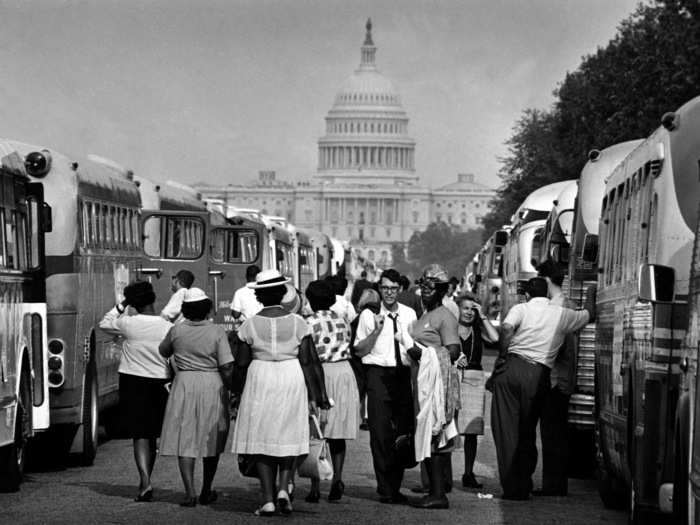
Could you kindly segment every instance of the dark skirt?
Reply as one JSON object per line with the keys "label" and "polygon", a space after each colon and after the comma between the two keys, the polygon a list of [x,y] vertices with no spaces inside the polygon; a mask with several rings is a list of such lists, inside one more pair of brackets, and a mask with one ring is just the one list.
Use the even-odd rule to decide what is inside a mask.
{"label": "dark skirt", "polygon": [[124,437],[136,439],[156,438],[160,436],[168,395],[165,385],[171,381],[167,379],[158,379],[119,373],[120,414],[120,426]]}

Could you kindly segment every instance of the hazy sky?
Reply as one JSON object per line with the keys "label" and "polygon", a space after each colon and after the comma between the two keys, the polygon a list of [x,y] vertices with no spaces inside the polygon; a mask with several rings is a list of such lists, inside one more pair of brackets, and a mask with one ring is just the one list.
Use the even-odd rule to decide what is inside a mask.
{"label": "hazy sky", "polygon": [[147,178],[185,182],[233,183],[256,178],[258,170],[276,170],[280,179],[305,180],[316,172],[318,138],[324,133],[324,119],[340,86],[359,64],[366,17],[372,17],[378,68],[395,83],[410,119],[409,132],[416,140],[416,169],[423,183],[434,186],[452,181],[458,172],[473,172],[481,183],[497,187],[498,157],[516,119],[525,107],[549,108],[555,86],[582,58],[613,38],[618,23],[633,11],[639,0],[447,0],[443,1],[383,0],[220,0],[88,1],[0,0],[0,135],[81,156],[91,153],[109,157]]}

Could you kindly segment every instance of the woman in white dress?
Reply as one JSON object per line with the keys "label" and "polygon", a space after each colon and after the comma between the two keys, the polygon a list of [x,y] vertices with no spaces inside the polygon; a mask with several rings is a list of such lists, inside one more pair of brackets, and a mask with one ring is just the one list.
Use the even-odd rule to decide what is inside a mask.
{"label": "woman in white dress", "polygon": [[[257,299],[264,306],[260,312],[242,324],[237,334],[241,341],[251,346],[252,359],[248,368],[233,436],[232,452],[242,455],[253,455],[262,489],[263,503],[256,511],[257,515],[267,516],[275,514],[276,510],[284,514],[291,514],[292,507],[287,489],[296,457],[309,453],[309,409],[315,409],[316,400],[310,400],[305,374],[299,359],[300,346],[305,338],[310,342],[308,326],[302,317],[289,312],[281,306],[288,280],[276,270],[266,270],[259,273],[255,281],[247,285],[255,290]],[[280,489],[275,497],[275,481],[278,469]]]}

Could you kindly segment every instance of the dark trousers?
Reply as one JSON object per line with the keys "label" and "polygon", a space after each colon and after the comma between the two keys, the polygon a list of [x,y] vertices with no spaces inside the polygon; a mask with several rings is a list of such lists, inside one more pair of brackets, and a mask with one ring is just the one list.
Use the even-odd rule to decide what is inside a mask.
{"label": "dark trousers", "polygon": [[381,496],[391,497],[398,493],[402,482],[404,470],[397,463],[394,452],[394,444],[397,436],[413,433],[414,425],[414,416],[409,367],[396,368],[365,365],[366,378],[368,421],[370,436],[370,443],[377,484],[377,491]]}
{"label": "dark trousers", "polygon": [[570,395],[563,393],[559,388],[553,387],[545,394],[540,422],[543,463],[543,473],[542,490],[566,496],[568,488],[567,470],[568,462],[568,408]]}
{"label": "dark trousers", "polygon": [[544,395],[549,386],[550,369],[542,365],[533,364],[510,353],[507,357],[501,372],[493,378],[491,423],[498,461],[499,475],[504,497],[520,499],[528,498],[532,490],[532,476],[537,465],[536,427],[541,411]]}

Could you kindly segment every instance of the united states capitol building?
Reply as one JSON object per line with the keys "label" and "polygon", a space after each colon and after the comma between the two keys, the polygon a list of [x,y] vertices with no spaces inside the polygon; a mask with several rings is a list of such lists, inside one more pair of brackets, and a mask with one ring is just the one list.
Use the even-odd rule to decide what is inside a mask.
{"label": "united states capitol building", "polygon": [[390,80],[378,70],[375,59],[377,48],[373,42],[371,21],[368,21],[359,66],[341,86],[326,117],[326,132],[318,141],[318,163],[315,175],[309,180],[295,183],[278,179],[274,171],[260,171],[257,180],[245,183],[232,182],[224,186],[195,185],[204,198],[220,199],[229,205],[241,208],[255,208],[266,214],[285,217],[299,227],[319,230],[333,237],[349,241],[356,254],[382,267],[391,264],[391,244],[407,243],[414,232],[424,231],[430,222],[442,221],[455,225],[464,230],[479,227],[481,218],[487,211],[495,191],[476,182],[472,173],[457,174],[455,182],[433,189],[421,183],[414,164],[416,143],[409,133],[409,118],[402,105],[400,95]]}

